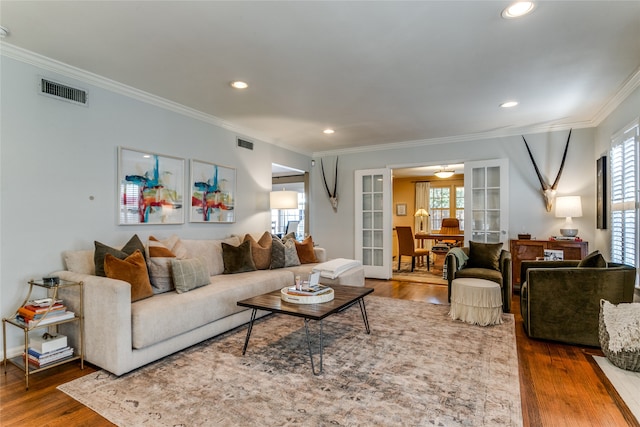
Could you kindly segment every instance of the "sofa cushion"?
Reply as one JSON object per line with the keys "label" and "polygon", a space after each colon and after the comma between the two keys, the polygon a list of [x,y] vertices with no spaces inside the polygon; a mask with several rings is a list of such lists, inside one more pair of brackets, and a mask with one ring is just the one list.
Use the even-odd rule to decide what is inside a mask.
{"label": "sofa cushion", "polygon": [[63,257],[66,269],[71,272],[84,274],[95,275],[95,271],[94,250],[81,250],[77,251],[63,251]]}
{"label": "sofa cushion", "polygon": [[501,272],[496,270],[484,268],[470,268],[468,267],[463,269],[456,271],[455,278],[478,278],[492,281],[501,285],[502,287],[502,282],[503,278]]}
{"label": "sofa cushion", "polygon": [[222,247],[224,267],[223,274],[233,274],[252,271],[256,270],[256,269],[251,252],[251,246],[249,241],[246,241],[237,246],[231,245],[226,243],[222,243]]}
{"label": "sofa cushion", "polygon": [[260,270],[269,269],[271,264],[272,238],[270,232],[265,232],[257,242],[250,234],[246,234],[242,242],[249,241],[250,243],[252,256],[256,269]]}
{"label": "sofa cushion", "polygon": [[210,285],[197,288],[187,293],[179,294],[172,292],[162,294],[131,304],[132,338],[132,346],[137,349],[144,348],[149,346],[196,329],[201,326],[227,317],[247,309],[236,305],[237,301],[268,292],[280,289],[293,283],[293,274],[288,270],[263,270],[234,275],[220,275],[210,277]]}
{"label": "sofa cushion", "polygon": [[134,235],[120,250],[106,245],[98,241],[94,241],[95,249],[94,253],[95,275],[105,277],[106,275],[104,268],[104,260],[106,254],[110,254],[115,257],[122,260],[133,254],[136,250],[140,251],[144,259],[145,249],[143,244],[137,235]]}
{"label": "sofa cushion", "polygon": [[120,259],[108,253],[105,255],[104,268],[106,277],[127,282],[131,285],[131,301],[134,302],[154,295],[149,278],[146,263],[141,251],[137,250],[132,254],[124,259]]}
{"label": "sofa cushion", "polygon": [[270,269],[276,269],[285,267],[285,247],[283,242],[276,236],[272,236],[271,258]]}
{"label": "sofa cushion", "polygon": [[204,286],[209,284],[209,275],[204,261],[199,258],[194,258],[190,259],[170,259],[173,282],[177,293],[183,293],[199,287]]}
{"label": "sofa cushion", "polygon": [[298,257],[301,264],[316,263],[318,262],[314,252],[314,246],[313,241],[310,235],[301,242],[294,241]]}
{"label": "sofa cushion", "polygon": [[591,253],[578,263],[577,267],[590,267],[603,268],[607,267],[607,263],[601,253],[597,250]]}
{"label": "sofa cushion", "polygon": [[296,245],[296,241],[292,239],[289,239],[284,242],[285,254],[285,267],[297,266],[301,264],[297,252]]}
{"label": "sofa cushion", "polygon": [[469,253],[466,268],[483,268],[496,270],[500,270],[499,262],[503,244],[502,242],[489,244],[490,243],[482,243],[470,241],[469,244]]}
{"label": "sofa cushion", "polygon": [[211,239],[207,240],[195,240],[183,239],[182,242],[187,250],[187,256],[184,258],[202,258],[205,262],[210,276],[222,274],[224,270],[224,266],[221,243],[227,243],[236,246],[240,244],[240,239],[236,236],[232,236],[227,238],[218,240]]}

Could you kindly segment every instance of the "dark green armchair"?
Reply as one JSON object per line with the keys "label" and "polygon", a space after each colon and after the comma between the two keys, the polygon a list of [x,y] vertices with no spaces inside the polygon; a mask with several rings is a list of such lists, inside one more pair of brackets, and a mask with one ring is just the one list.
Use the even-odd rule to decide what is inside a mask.
{"label": "dark green armchair", "polygon": [[521,280],[522,285],[520,293],[521,312],[524,323],[524,329],[529,337],[557,341],[566,343],[600,347],[598,334],[600,299],[605,299],[614,304],[633,301],[636,272],[636,268],[621,264],[605,263],[606,267],[578,267],[579,261],[522,261]]}
{"label": "dark green armchair", "polygon": [[[502,249],[500,244],[484,244],[473,242],[469,242],[472,247],[455,248],[449,251],[446,256],[445,261],[447,271],[446,276],[448,284],[448,300],[451,301],[451,286],[454,279],[459,278],[478,278],[488,280],[497,283],[501,286],[503,307],[503,312],[507,313],[511,311],[512,289],[512,265],[511,254],[509,251]],[[487,255],[486,252],[489,252],[489,261],[487,261],[487,256],[483,256],[480,262],[473,263],[473,260],[467,259],[463,265],[460,258],[455,252],[462,251],[468,257],[474,253],[478,253],[478,250],[485,253],[480,255]]]}

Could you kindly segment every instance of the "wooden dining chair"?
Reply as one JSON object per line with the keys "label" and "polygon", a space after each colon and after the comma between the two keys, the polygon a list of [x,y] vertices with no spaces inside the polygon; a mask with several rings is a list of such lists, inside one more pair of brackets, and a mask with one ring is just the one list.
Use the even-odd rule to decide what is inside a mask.
{"label": "wooden dining chair", "polygon": [[430,262],[429,257],[429,250],[415,247],[414,235],[411,226],[397,226],[396,229],[398,240],[398,272],[400,269],[402,256],[409,256],[412,258],[411,263],[411,272],[413,272],[415,267],[415,261],[416,257],[426,256],[427,269],[429,270],[429,266]]}

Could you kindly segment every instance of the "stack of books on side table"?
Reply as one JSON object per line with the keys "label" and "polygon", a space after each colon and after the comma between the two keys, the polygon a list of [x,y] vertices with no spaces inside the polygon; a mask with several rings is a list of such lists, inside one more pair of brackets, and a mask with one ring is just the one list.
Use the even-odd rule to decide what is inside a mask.
{"label": "stack of books on side table", "polygon": [[[66,306],[63,305],[62,300],[58,300],[54,303],[49,299],[45,299],[43,300],[30,301],[24,306],[19,308],[16,318],[19,322],[29,327],[32,327],[36,325],[41,326],[56,322],[73,318],[75,315],[73,312],[67,311]],[[53,305],[49,311],[49,305],[53,303]]]}
{"label": "stack of books on side table", "polygon": [[52,335],[46,332],[44,335],[34,337],[30,339],[27,357],[29,364],[37,368],[41,368],[53,364],[70,357],[73,356],[73,349],[67,345],[67,337],[63,335]]}

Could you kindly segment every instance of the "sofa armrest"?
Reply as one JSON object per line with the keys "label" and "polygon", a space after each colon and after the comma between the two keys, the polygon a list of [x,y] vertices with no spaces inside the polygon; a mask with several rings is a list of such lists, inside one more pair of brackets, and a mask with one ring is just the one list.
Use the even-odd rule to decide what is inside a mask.
{"label": "sofa armrest", "polygon": [[324,248],[318,247],[314,247],[314,252],[318,262],[326,262],[327,260],[326,250]]}
{"label": "sofa armrest", "polygon": [[[123,281],[96,276],[65,271],[54,273],[62,279],[78,282],[83,281],[84,348],[86,361],[102,367],[109,367],[113,373],[113,367],[121,366],[123,362],[121,359],[132,353],[131,296],[130,284]],[[60,290],[61,297],[71,310],[79,312],[79,299],[78,292],[70,288]],[[69,328],[67,332],[73,336],[72,342],[77,342],[77,328]]]}

